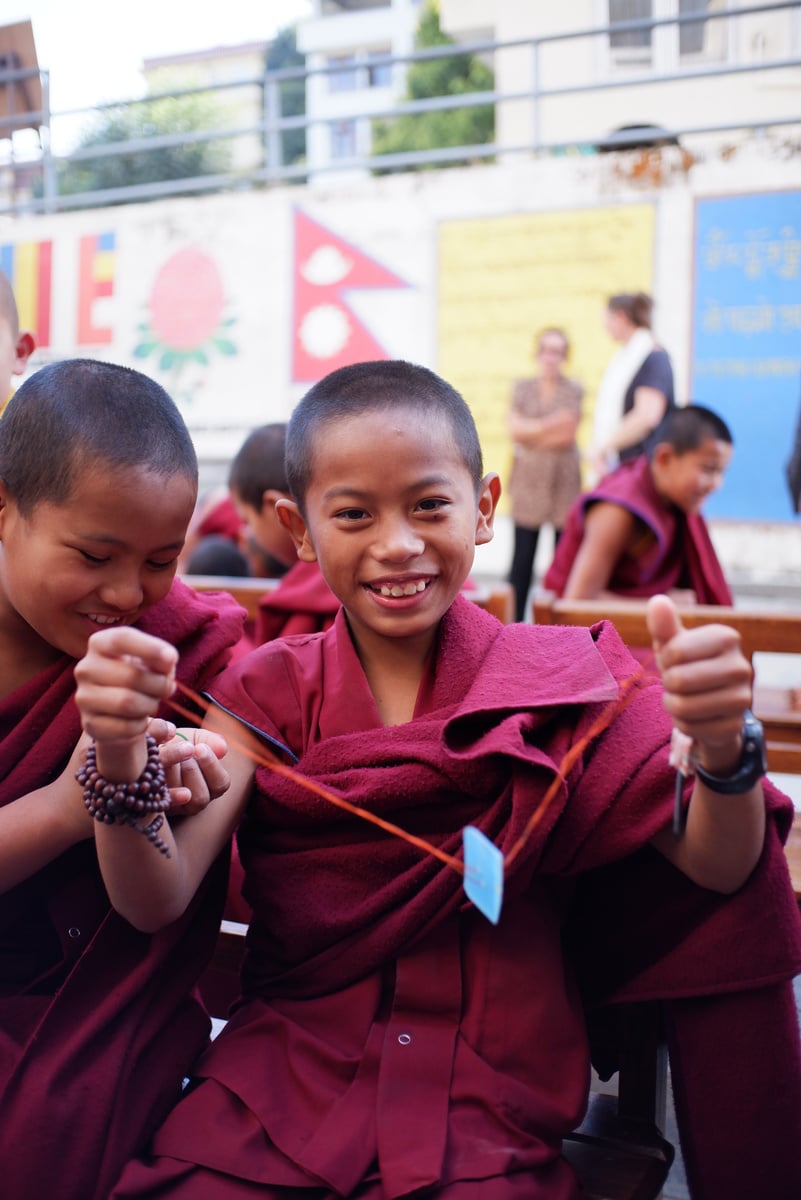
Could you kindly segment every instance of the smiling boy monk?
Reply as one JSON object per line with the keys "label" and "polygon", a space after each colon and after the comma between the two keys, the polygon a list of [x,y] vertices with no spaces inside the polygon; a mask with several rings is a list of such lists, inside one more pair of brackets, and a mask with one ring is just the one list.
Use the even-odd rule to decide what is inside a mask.
{"label": "smiling boy monk", "polygon": [[[87,750],[74,700],[76,665],[95,630],[135,626],[167,640],[180,652],[182,679],[201,689],[228,663],[245,615],[228,595],[201,596],[173,578],[197,491],[197,461],[190,434],[174,402],[155,380],[116,364],[74,358],[40,368],[14,393],[0,422],[0,1194],[18,1200],[56,1194],[60,1200],[104,1200],[123,1163],[142,1145],[178,1095],[186,1071],[208,1039],[209,1019],[189,989],[213,950],[224,893],[224,862],[208,876],[182,921],[152,937],[142,936],[112,910],[103,886],[90,821],[75,782],[76,767]],[[206,747],[187,756],[185,773],[201,783],[217,766],[212,752]]]}
{"label": "smiling boy monk", "polygon": [[[460,394],[429,370],[399,361],[343,367],[312,387],[291,417],[286,448],[291,498],[278,504],[303,561],[316,561],[342,605],[330,631],[269,642],[215,681],[207,723],[229,737],[230,788],[197,816],[161,830],[169,859],[126,825],[96,824],[96,842],[113,905],[139,929],[156,930],[180,917],[210,862],[236,825],[252,919],[240,999],[225,1029],[197,1066],[193,1085],[155,1136],[147,1157],[128,1166],[112,1195],[197,1200],[437,1197],[443,1200],[578,1200],[579,1186],[560,1141],[580,1120],[588,1097],[589,1057],[576,973],[594,953],[604,969],[604,997],[669,996],[682,1119],[702,1151],[709,1196],[801,1195],[801,1063],[790,979],[800,965],[798,917],[777,830],[786,832],[793,806],[761,779],[764,764],[742,736],[752,677],[735,632],[722,626],[683,631],[669,599],[651,601],[650,622],[663,681],[645,682],[625,708],[617,700],[635,664],[607,622],[590,629],[503,625],[458,594],[479,545],[490,540],[500,488],[497,475],[484,473],[474,422]],[[144,763],[146,717],[171,688],[176,652],[137,630],[96,633],[78,670],[78,700],[101,778],[135,784]],[[507,856],[551,783],[558,781],[554,800],[506,870],[504,903],[494,925],[466,899],[461,873],[425,850],[308,791],[309,780],[460,861],[464,826],[473,824]],[[667,762],[673,720],[696,741],[696,776],[682,795],[688,818],[680,837],[670,831],[675,775]],[[580,889],[583,912],[603,911],[610,927],[565,958],[563,937]],[[246,726],[259,732],[300,777],[258,769],[240,747]],[[744,1014],[760,1022],[757,1041],[742,1037]],[[752,1105],[738,1110],[736,1080],[746,1080]],[[581,753],[562,778],[560,764],[571,746]],[[611,717],[605,733],[589,733],[603,712]],[[682,1054],[700,1028],[705,1033],[686,1060]],[[623,903],[609,912],[619,876]],[[702,1022],[720,1014],[711,1039]]]}
{"label": "smiling boy monk", "polygon": [[616,469],[573,503],[543,586],[568,599],[591,599],[610,594],[631,598],[666,593],[680,603],[731,605],[732,597],[700,510],[705,499],[721,485],[732,455],[732,436],[725,422],[711,410],[697,404],[671,410],[650,438],[646,453]]}

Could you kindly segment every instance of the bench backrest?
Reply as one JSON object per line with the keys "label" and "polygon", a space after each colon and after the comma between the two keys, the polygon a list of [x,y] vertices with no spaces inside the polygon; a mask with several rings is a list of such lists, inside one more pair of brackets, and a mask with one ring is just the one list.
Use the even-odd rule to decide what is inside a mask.
{"label": "bench backrest", "polygon": [[[744,652],[755,667],[754,710],[765,726],[770,769],[778,772],[801,773],[801,705],[797,702],[801,689],[801,656],[798,664],[799,688],[769,686],[760,678],[759,665],[754,656],[760,653],[801,654],[801,613],[786,611],[750,611],[722,606],[687,606],[680,609],[681,620],[687,628],[713,623],[721,623],[736,629],[740,635]],[[626,644],[635,648],[648,648],[651,642],[646,623],[646,601],[574,600],[559,599],[550,593],[540,592],[533,598],[533,617],[536,624],[592,625],[605,618],[611,621]]]}
{"label": "bench backrest", "polygon": [[[752,659],[756,652],[801,654],[801,611],[753,611],[724,606],[695,606],[680,607],[681,621],[688,628],[715,623],[728,625],[739,632],[745,654]],[[590,625],[605,618],[611,620],[628,646],[647,647],[652,643],[645,622],[646,601],[568,600],[558,598],[551,593],[541,592],[534,595],[532,607],[534,622],[540,624]]]}
{"label": "bench backrest", "polygon": [[[185,583],[199,591],[227,591],[247,610],[250,619],[255,619],[258,613],[259,601],[264,594],[278,586],[280,578],[247,578],[187,574],[182,577]],[[472,600],[507,625],[514,620],[515,604],[514,591],[511,585],[503,581],[485,580],[477,577],[474,581],[476,587],[464,593]]]}

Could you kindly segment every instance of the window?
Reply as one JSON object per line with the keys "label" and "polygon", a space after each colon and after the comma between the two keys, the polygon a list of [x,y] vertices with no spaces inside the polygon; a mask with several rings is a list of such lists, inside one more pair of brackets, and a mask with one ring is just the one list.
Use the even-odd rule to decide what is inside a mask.
{"label": "window", "polygon": [[349,55],[328,57],[327,66],[340,69],[332,70],[328,77],[329,92],[351,91],[359,87],[358,74],[355,55]]}
{"label": "window", "polygon": [[699,20],[679,24],[637,29],[613,29],[616,24],[638,20],[661,19],[710,13],[724,9],[726,0],[612,0],[605,0],[596,11],[611,26],[608,38],[609,67],[613,71],[641,68],[670,72],[683,67],[727,60],[729,42],[727,20]]}
{"label": "window", "polygon": [[[679,30],[679,59],[682,64],[690,63],[697,60],[720,61],[726,58],[727,34],[728,22],[723,19],[708,21],[704,20],[680,25]],[[703,13],[724,7],[722,0],[679,0],[679,15]]]}
{"label": "window", "polygon": [[[649,28],[625,29],[610,32],[609,39],[611,57],[614,64],[650,64],[653,30]],[[622,22],[651,18],[653,14],[652,9],[652,0],[609,0],[609,26]]]}
{"label": "window", "polygon": [[341,92],[370,87],[383,87],[390,86],[392,82],[392,63],[379,61],[390,55],[390,49],[386,48],[345,55],[329,57],[326,66],[339,68],[328,75],[329,92]]}
{"label": "window", "polygon": [[374,61],[384,59],[390,54],[389,48],[378,50],[372,50],[367,52],[367,62],[368,82],[370,87],[387,87],[392,85],[393,66],[391,62]]}
{"label": "window", "polygon": [[331,160],[353,158],[356,154],[356,122],[352,120],[343,120],[335,123],[331,126],[330,139]]}

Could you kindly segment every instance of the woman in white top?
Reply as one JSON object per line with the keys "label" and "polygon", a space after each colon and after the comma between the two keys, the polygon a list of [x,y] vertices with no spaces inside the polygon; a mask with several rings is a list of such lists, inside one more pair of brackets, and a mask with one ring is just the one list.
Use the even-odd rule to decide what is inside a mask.
{"label": "woman in white top", "polygon": [[658,345],[651,331],[653,300],[641,292],[617,294],[608,300],[605,319],[607,331],[620,346],[603,375],[595,402],[592,445],[588,455],[590,465],[597,477],[643,452],[645,439],[656,427],[669,409],[675,406],[672,364],[667,352]]}

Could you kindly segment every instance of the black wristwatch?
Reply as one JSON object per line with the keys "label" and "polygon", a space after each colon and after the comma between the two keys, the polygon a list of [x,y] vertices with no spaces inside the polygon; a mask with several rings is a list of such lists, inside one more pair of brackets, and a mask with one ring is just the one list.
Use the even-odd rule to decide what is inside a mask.
{"label": "black wristwatch", "polygon": [[743,745],[740,763],[732,775],[722,778],[713,775],[697,763],[694,764],[695,775],[708,787],[715,792],[725,794],[742,794],[747,792],[767,773],[767,763],[763,725],[749,709],[744,715],[743,728]]}

